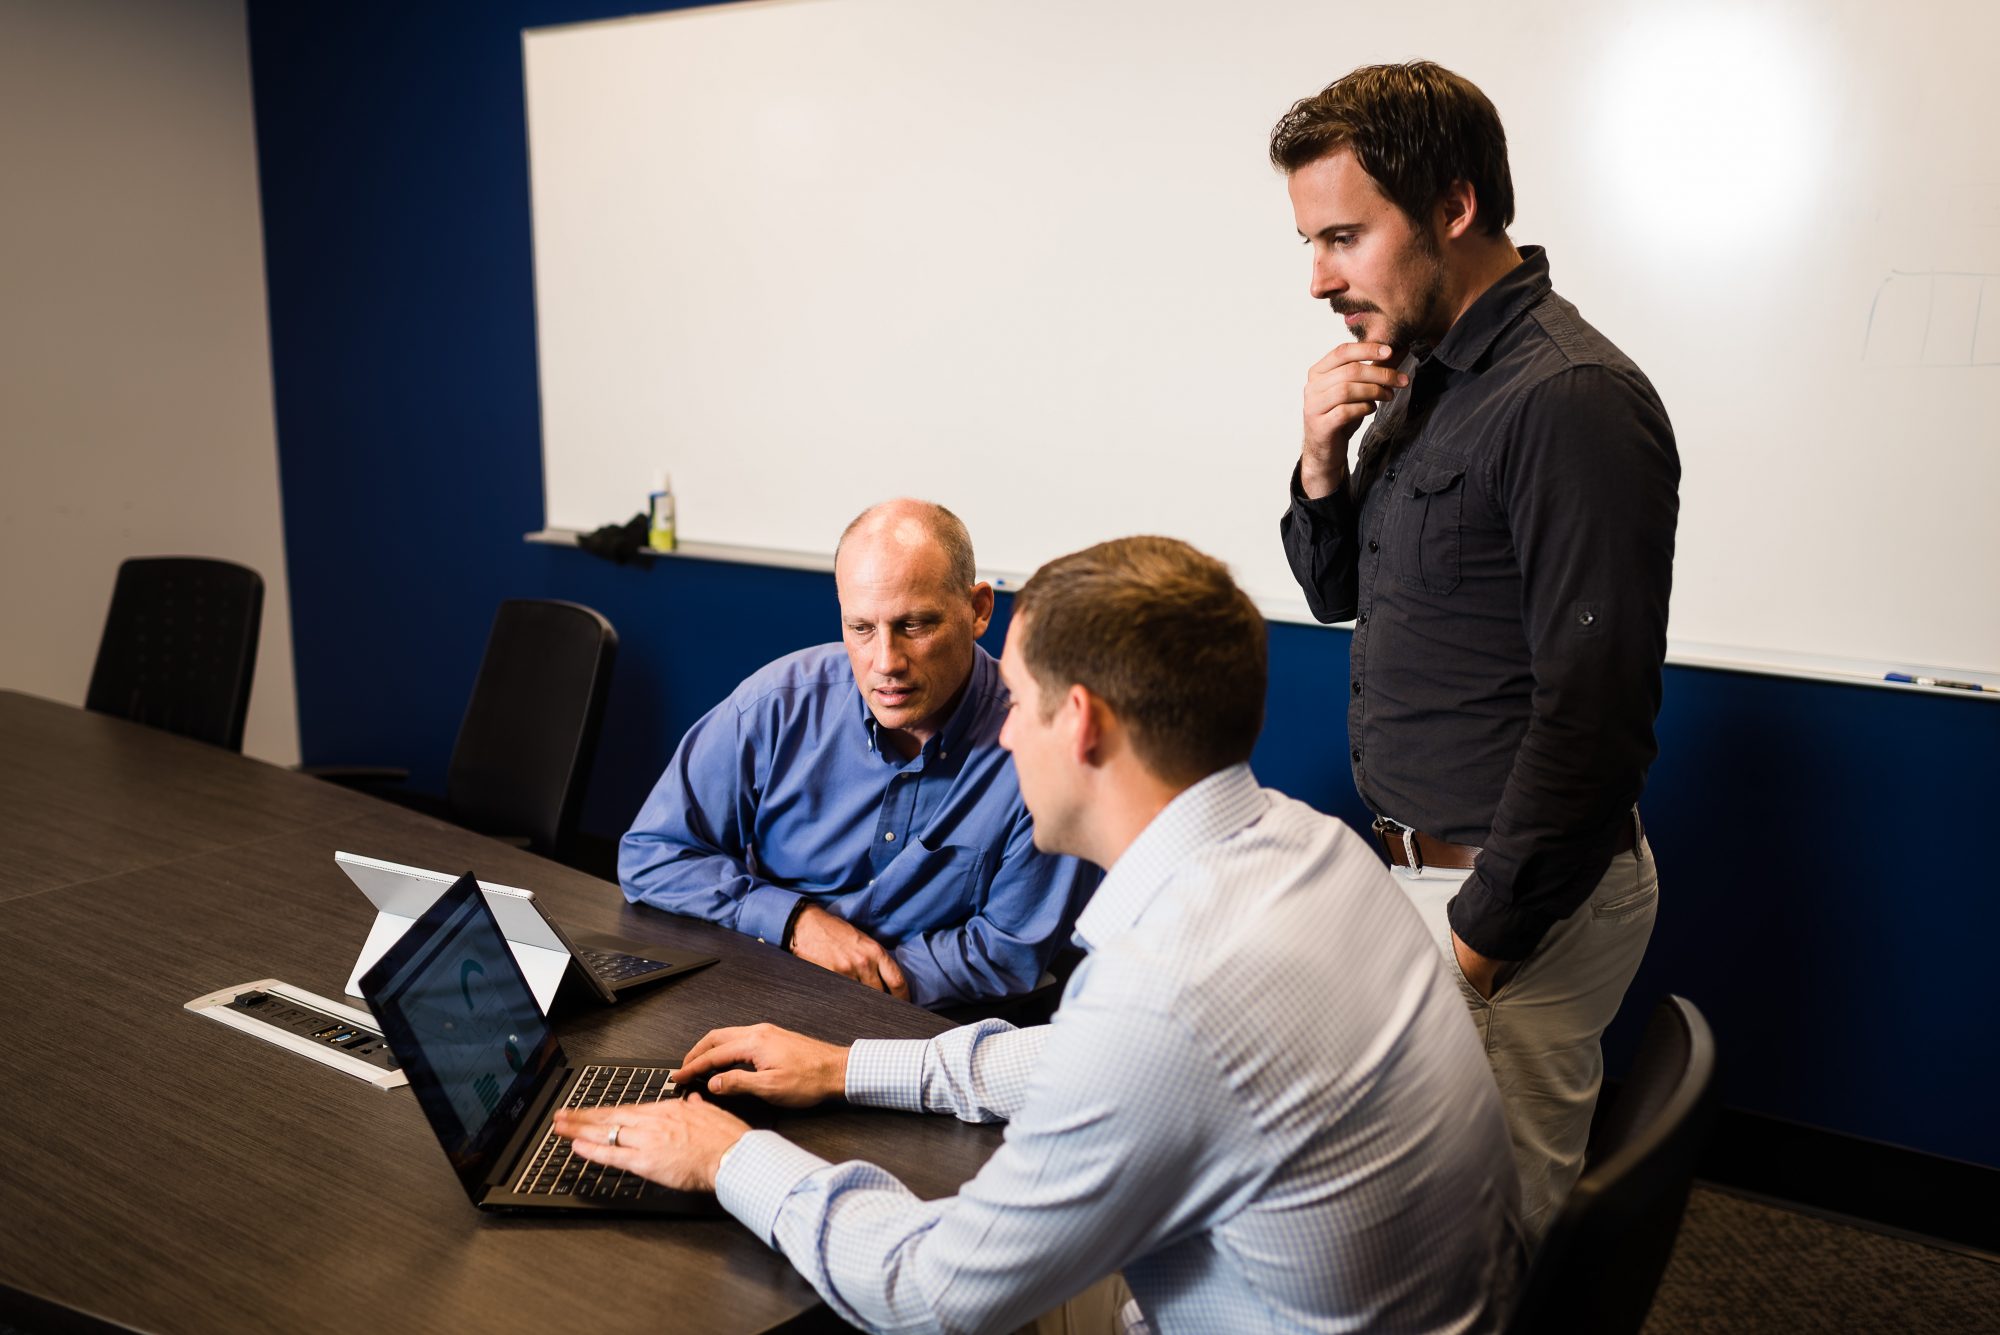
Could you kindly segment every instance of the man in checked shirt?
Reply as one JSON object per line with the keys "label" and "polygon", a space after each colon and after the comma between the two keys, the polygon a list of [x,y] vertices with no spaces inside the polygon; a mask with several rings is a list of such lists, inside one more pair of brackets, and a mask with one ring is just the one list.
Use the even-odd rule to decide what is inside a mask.
{"label": "man in checked shirt", "polygon": [[1083,857],[1109,870],[1076,926],[1087,951],[1051,1024],[1022,1030],[991,1019],[924,1040],[831,1044],[768,1026],[715,1030],[695,1044],[675,1077],[793,1107],[829,1099],[1009,1124],[1003,1145],[956,1197],[924,1202],[871,1163],[828,1163],[700,1098],[558,1115],[581,1155],[681,1189],[711,1190],[743,1224],[783,1251],[841,1317],[869,1330],[1009,1331],[1041,1317],[1072,1331],[1094,1303],[1098,1328],[1176,1332],[1311,1330],[1485,1331],[1501,1324],[1524,1256],[1513,1167],[1497,1092],[1444,960],[1364,839],[1339,822],[1257,784],[1246,764],[1263,720],[1267,652],[1263,620],[1220,563],[1168,538],[1107,542],[1044,565],[1021,592],[1000,664],[1013,701],[1000,741],[1012,753],[1040,847]]}

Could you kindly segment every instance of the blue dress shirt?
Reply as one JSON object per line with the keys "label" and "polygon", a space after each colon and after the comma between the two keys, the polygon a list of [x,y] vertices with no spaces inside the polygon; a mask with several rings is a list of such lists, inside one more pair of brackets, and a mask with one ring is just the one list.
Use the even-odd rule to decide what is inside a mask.
{"label": "blue dress shirt", "polygon": [[776,944],[795,906],[804,897],[890,948],[917,1004],[929,1006],[1023,993],[1033,988],[1099,878],[1096,867],[1037,851],[1010,757],[997,745],[1009,698],[992,657],[978,647],[966,690],[945,726],[907,762],[877,746],[877,727],[839,643],[790,654],[755,673],[690,729],[620,846],[619,874],[627,899],[718,923]]}
{"label": "blue dress shirt", "polygon": [[783,1251],[843,1319],[872,1331],[1009,1331],[1119,1269],[1155,1332],[1496,1330],[1509,1307],[1523,1261],[1515,1173],[1496,1086],[1439,951],[1368,845],[1346,825],[1263,788],[1240,765],[1191,787],[1160,813],[1113,867],[1077,925],[1091,949],[1050,1025],[1020,1031],[992,1019],[923,1041],[858,1042],[849,1050],[849,1101],[1008,1123],[1004,1144],[955,1198],[925,1202],[869,1163],[830,1164],[767,1130],[746,1133],[722,1160],[715,1185],[724,1208]]}

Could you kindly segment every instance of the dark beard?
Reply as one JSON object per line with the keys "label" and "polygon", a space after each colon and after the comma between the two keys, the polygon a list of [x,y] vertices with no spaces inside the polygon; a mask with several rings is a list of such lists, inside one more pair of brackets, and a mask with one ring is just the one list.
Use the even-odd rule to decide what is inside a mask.
{"label": "dark beard", "polygon": [[1418,233],[1418,249],[1428,268],[1427,280],[1411,313],[1407,317],[1391,319],[1389,344],[1396,349],[1399,359],[1414,349],[1428,349],[1442,339],[1449,327],[1445,309],[1446,271],[1442,251],[1431,234],[1420,229]]}

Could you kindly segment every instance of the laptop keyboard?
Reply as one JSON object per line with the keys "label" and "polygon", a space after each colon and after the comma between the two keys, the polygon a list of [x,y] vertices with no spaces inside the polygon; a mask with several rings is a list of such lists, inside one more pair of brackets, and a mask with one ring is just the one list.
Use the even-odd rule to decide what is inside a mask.
{"label": "laptop keyboard", "polygon": [[623,952],[608,951],[585,947],[577,947],[574,953],[585,961],[591,970],[609,985],[672,967],[669,963]]}
{"label": "laptop keyboard", "polygon": [[[570,1141],[550,1132],[531,1157],[513,1191],[528,1195],[567,1195],[617,1201],[638,1200],[656,1188],[645,1179],[615,1168],[589,1162],[573,1154]],[[682,1090],[668,1079],[668,1068],[623,1067],[586,1065],[565,1102],[567,1108],[589,1108],[654,1101],[681,1096]]]}

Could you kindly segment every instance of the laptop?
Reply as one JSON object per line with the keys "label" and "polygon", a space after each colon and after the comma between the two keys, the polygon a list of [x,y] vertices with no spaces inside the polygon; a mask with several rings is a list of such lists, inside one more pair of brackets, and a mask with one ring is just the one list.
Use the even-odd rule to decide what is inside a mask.
{"label": "laptop", "polygon": [[[570,936],[554,921],[531,891],[482,881],[481,888],[543,1013],[547,1015],[566,979],[576,979],[603,1002],[614,1002],[622,992],[712,964],[716,959],[602,934]],[[335,862],[379,911],[345,987],[349,995],[360,996],[360,978],[455,879],[447,874],[337,851]]]}
{"label": "laptop", "polygon": [[666,1077],[673,1060],[571,1066],[553,1034],[478,881],[469,873],[450,885],[359,980],[363,994],[462,1185],[476,1207],[500,1211],[552,1210],[712,1215],[716,1209],[712,1196],[668,1190],[630,1173],[577,1159],[550,1127],[555,1108],[643,1102],[680,1096],[684,1091]]}

